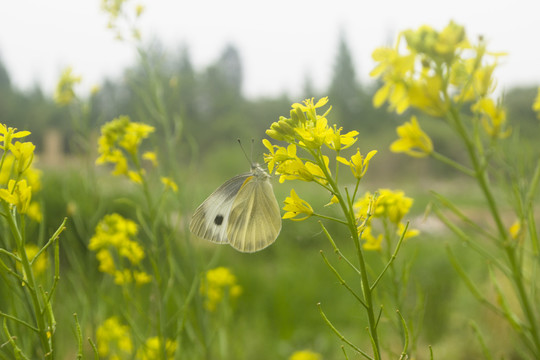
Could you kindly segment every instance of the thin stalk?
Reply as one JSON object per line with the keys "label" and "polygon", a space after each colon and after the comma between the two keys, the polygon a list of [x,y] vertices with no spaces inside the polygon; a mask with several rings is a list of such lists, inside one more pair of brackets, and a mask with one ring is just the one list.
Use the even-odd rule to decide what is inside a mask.
{"label": "thin stalk", "polygon": [[[35,319],[37,323],[38,335],[40,340],[44,355],[46,359],[54,359],[55,354],[53,352],[47,337],[47,326],[46,326],[43,314],[43,309],[39,299],[34,273],[24,247],[25,240],[19,229],[16,219],[16,215],[15,210],[10,210],[7,203],[3,202],[5,213],[8,214],[7,219],[12,234],[16,241],[18,252],[20,253],[22,269],[26,275],[27,288],[32,302]],[[20,218],[22,219],[21,228],[24,227],[24,216]]]}
{"label": "thin stalk", "polygon": [[371,360],[375,360],[374,359],[355,345],[343,336],[336,327],[332,324],[323,311],[319,302],[317,305],[321,316],[326,323],[331,329],[340,339],[342,341],[348,345],[357,352],[363,356],[367,359]]}
{"label": "thin stalk", "polygon": [[308,149],[315,160],[324,173],[326,180],[332,189],[332,193],[337,197],[343,213],[347,219],[349,231],[355,244],[360,268],[361,284],[364,298],[364,302],[367,306],[366,310],[368,317],[370,335],[372,339],[372,343],[375,360],[380,360],[380,348],[373,305],[373,299],[368,277],[367,272],[367,265],[366,265],[357,229],[356,221],[353,209],[348,206],[348,202],[343,197],[337,184],[329,173],[320,151],[316,153],[309,149]]}

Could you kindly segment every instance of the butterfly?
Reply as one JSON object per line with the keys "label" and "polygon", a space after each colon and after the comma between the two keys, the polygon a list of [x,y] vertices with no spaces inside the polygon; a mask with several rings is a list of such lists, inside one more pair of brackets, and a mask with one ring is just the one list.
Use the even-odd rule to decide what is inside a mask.
{"label": "butterfly", "polygon": [[281,219],[280,210],[270,182],[270,175],[257,164],[252,164],[250,172],[238,175],[227,181],[216,190],[196,209],[189,226],[190,231],[197,236],[216,243],[229,244],[238,251],[251,253],[264,249],[275,241],[281,229]]}

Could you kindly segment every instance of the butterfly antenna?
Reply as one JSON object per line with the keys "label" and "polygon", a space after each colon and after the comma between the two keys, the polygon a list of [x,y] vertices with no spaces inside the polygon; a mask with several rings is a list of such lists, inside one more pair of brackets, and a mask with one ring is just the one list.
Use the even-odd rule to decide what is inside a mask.
{"label": "butterfly antenna", "polygon": [[[250,164],[253,164],[251,159],[248,156],[246,152],[240,139],[238,138],[237,140],[241,148],[243,153]],[[253,149],[253,146],[252,147]]]}

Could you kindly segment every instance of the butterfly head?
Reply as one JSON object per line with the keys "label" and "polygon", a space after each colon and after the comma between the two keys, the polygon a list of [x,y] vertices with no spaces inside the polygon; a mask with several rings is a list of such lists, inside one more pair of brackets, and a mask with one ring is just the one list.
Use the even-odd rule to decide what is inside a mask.
{"label": "butterfly head", "polygon": [[257,163],[252,163],[251,168],[251,172],[255,178],[263,180],[264,179],[270,178],[270,175]]}

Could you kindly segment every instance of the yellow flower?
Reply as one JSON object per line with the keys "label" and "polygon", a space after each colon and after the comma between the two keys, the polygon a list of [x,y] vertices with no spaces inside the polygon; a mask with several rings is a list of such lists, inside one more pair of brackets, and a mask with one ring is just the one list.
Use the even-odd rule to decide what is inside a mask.
{"label": "yellow flower", "polygon": [[239,296],[242,292],[241,288],[237,283],[236,278],[228,268],[224,267],[219,267],[207,271],[201,281],[200,292],[206,298],[205,303],[205,307],[210,311],[215,311],[218,305],[223,299],[226,294],[233,299]]}
{"label": "yellow flower", "polygon": [[353,145],[357,140],[356,136],[359,134],[358,131],[351,131],[347,133],[342,135],[341,132],[342,128],[337,128],[335,124],[333,132],[328,135],[324,143],[331,149],[338,152],[343,149],[345,149]]}
{"label": "yellow flower", "polygon": [[29,168],[32,163],[34,157],[34,153],[35,147],[31,142],[26,142],[22,143],[17,141],[10,149],[12,153],[15,157],[17,161],[17,174],[21,174]]}
{"label": "yellow flower", "polygon": [[114,280],[115,284],[120,285],[125,285],[130,283],[133,281],[133,277],[131,271],[127,269],[123,269],[125,270],[116,270],[114,274]]}
{"label": "yellow flower", "polygon": [[511,226],[509,229],[510,236],[515,240],[519,238],[520,234],[522,233],[522,229],[521,222],[518,218]]}
{"label": "yellow flower", "polygon": [[394,191],[387,189],[379,189],[379,193],[374,214],[376,216],[385,216],[392,222],[395,224],[399,224],[402,219],[409,211],[413,203],[413,199],[405,196],[404,192],[399,190]]}
{"label": "yellow flower", "polygon": [[174,359],[174,356],[179,343],[170,339],[165,339],[165,345],[164,349],[166,354],[163,354],[166,356],[160,355],[163,348],[162,344],[162,340],[158,337],[153,337],[147,339],[145,343],[137,352],[136,360],[144,360],[165,359],[170,360]]}
{"label": "yellow flower", "polygon": [[141,171],[134,171],[128,170],[127,175],[129,179],[135,183],[140,184],[144,183],[143,182],[143,179],[141,173]]}
{"label": "yellow flower", "polygon": [[315,352],[308,350],[300,350],[302,351],[297,351],[292,354],[289,358],[289,360],[321,360],[322,356],[319,354]]}
{"label": "yellow flower", "polygon": [[73,74],[71,67],[68,67],[63,70],[58,83],[53,97],[55,102],[61,106],[69,105],[73,100],[76,97],[74,89],[75,85],[81,82],[81,77]]}
{"label": "yellow flower", "polygon": [[271,144],[267,139],[263,139],[263,143],[266,148],[270,151],[270,154],[264,154],[264,160],[268,165],[269,173],[272,173],[275,165],[283,163],[292,160],[294,161],[298,159],[296,155],[296,145],[290,143],[287,148]]}
{"label": "yellow flower", "polygon": [[427,156],[433,152],[433,145],[431,140],[429,137],[420,127],[415,116],[411,116],[411,122],[407,122],[397,128],[397,132],[400,138],[391,144],[390,149],[393,152],[403,152],[414,157],[423,157]]}
{"label": "yellow flower", "polygon": [[350,161],[340,156],[336,157],[336,160],[344,164],[349,166],[354,177],[360,180],[364,176],[368,168],[371,158],[378,152],[375,150],[370,151],[365,158],[361,154],[359,149],[357,149],[357,153],[352,156],[351,157]]}
{"label": "yellow flower", "polygon": [[157,167],[158,164],[157,159],[157,154],[154,152],[146,151],[142,156],[143,159],[148,160],[151,162],[154,167]]}
{"label": "yellow flower", "polygon": [[161,181],[165,186],[165,188],[170,188],[172,191],[176,193],[178,191],[178,187],[177,185],[171,178],[167,177],[161,177]]}
{"label": "yellow flower", "polygon": [[0,148],[2,148],[6,153],[10,148],[12,139],[25,137],[31,134],[29,131],[18,131],[18,133],[16,128],[7,127],[3,124],[0,124],[0,144],[1,142]]}
{"label": "yellow flower", "polygon": [[135,271],[134,270],[133,275],[136,285],[143,285],[147,283],[151,282],[152,278],[151,275],[147,274],[146,272],[140,271]]}
{"label": "yellow flower", "polygon": [[481,98],[470,108],[473,112],[481,116],[482,124],[487,134],[494,138],[507,138],[510,134],[510,129],[505,130],[506,120],[506,112],[500,103],[496,105],[491,98]]}
{"label": "yellow flower", "polygon": [[104,358],[108,356],[114,356],[112,355],[120,356],[123,358],[127,358],[133,353],[133,345],[130,334],[129,326],[121,324],[117,317],[113,316],[105,320],[104,323],[99,326],[96,332],[96,340],[99,356]]}
{"label": "yellow flower", "polygon": [[135,9],[136,13],[136,16],[139,17],[142,15],[145,10],[145,8],[142,4],[138,4]]}
{"label": "yellow flower", "polygon": [[[313,209],[308,202],[299,198],[294,189],[291,189],[290,197],[285,198],[285,206],[282,208],[287,212],[283,215],[283,219],[289,219],[297,221],[305,220],[306,219],[313,215],[314,212]],[[306,215],[300,218],[295,218],[300,215]]]}
{"label": "yellow flower", "polygon": [[98,259],[99,263],[99,271],[113,275],[115,273],[116,269],[113,257],[111,253],[108,249],[102,249],[97,252],[96,257]]}
{"label": "yellow flower", "polygon": [[[417,236],[420,234],[420,231],[416,229],[411,229],[410,226],[407,230],[406,234],[405,232],[404,240],[408,239],[412,237]],[[405,230],[405,224],[404,224],[400,222],[396,231],[396,233],[399,237],[400,236],[402,235],[404,230]]]}
{"label": "yellow flower", "polygon": [[40,203],[33,201],[32,203],[31,201],[27,209],[26,213],[28,217],[38,223],[40,223],[43,219],[43,215],[41,211],[41,208]]}
{"label": "yellow flower", "polygon": [[111,163],[115,165],[114,175],[125,175],[138,184],[142,182],[141,174],[139,170],[135,171],[129,169],[128,160],[125,155],[125,153],[129,154],[132,159],[136,158],[141,142],[154,131],[154,127],[141,123],[132,122],[128,116],[120,116],[107,123],[101,127],[101,135],[98,141],[98,151],[100,155],[96,161],[97,164]]}
{"label": "yellow flower", "polygon": [[537,118],[540,119],[540,86],[538,89],[538,92],[532,107],[533,109],[537,114]]}
{"label": "yellow flower", "polygon": [[430,75],[424,75],[418,80],[414,80],[409,84],[408,93],[408,97],[410,105],[425,112],[426,113],[433,116],[438,117],[444,116],[449,107],[449,103],[443,99],[445,90],[444,86],[444,82],[440,75],[428,76]]}
{"label": "yellow flower", "polygon": [[377,49],[373,52],[372,57],[375,61],[379,63],[369,75],[373,77],[382,77],[384,84],[375,94],[373,98],[373,105],[378,108],[387,100],[390,104],[390,109],[395,111],[399,114],[403,113],[410,105],[408,94],[408,85],[406,81],[414,71],[415,58],[415,54],[400,55],[397,48],[381,48]]}
{"label": "yellow flower", "polygon": [[8,184],[8,189],[0,189],[0,198],[10,204],[16,207],[18,212],[21,214],[25,214],[26,213],[30,203],[32,194],[32,187],[27,185],[27,181],[23,179],[17,182],[15,180],[11,179]]}
{"label": "yellow flower", "polygon": [[361,238],[365,241],[362,246],[365,250],[377,251],[381,250],[381,246],[383,238],[383,234],[379,234],[378,236],[374,236],[372,233],[372,227],[368,225],[368,226],[363,227],[361,233]]}
{"label": "yellow flower", "polygon": [[[139,266],[146,255],[142,246],[131,238],[136,236],[138,232],[137,224],[130,220],[124,218],[118,214],[112,214],[106,216],[100,221],[96,227],[95,235],[91,239],[88,248],[93,251],[97,251],[96,256],[99,262],[99,271],[109,274],[114,276],[115,283],[119,285],[131,283],[135,280],[137,285],[147,282],[145,273],[134,269]],[[115,262],[115,257],[118,261],[118,268]],[[128,261],[119,261],[120,259],[127,259]]]}

